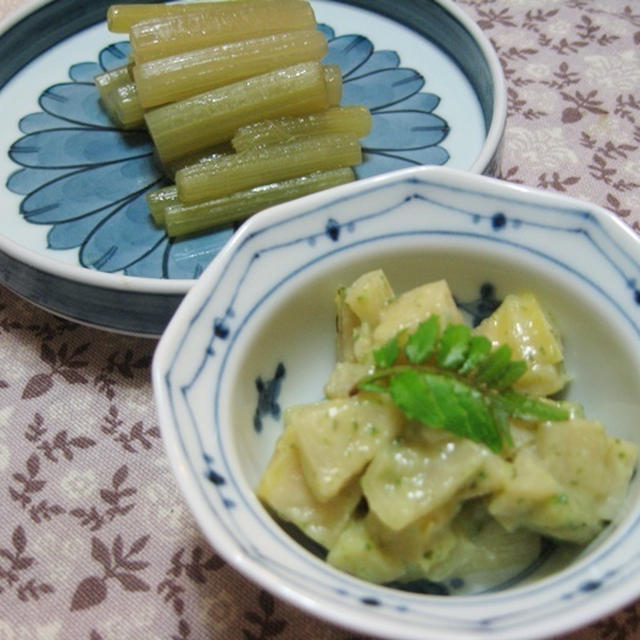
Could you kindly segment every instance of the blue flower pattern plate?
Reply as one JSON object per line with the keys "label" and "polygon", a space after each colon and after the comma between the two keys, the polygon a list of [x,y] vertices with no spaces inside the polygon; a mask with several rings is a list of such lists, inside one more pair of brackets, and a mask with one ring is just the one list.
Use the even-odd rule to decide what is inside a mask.
{"label": "blue flower pattern plate", "polygon": [[[9,283],[19,276],[18,293],[73,319],[117,330],[154,335],[160,333],[180,298],[235,231],[228,227],[200,236],[172,242],[150,219],[144,193],[166,182],[154,159],[152,143],[146,131],[116,131],[101,106],[92,80],[95,74],[124,64],[130,47],[102,24],[83,30],[79,24],[64,44],[51,36],[50,49],[34,53],[29,66],[6,71],[0,79],[0,105],[21,91],[20,85],[43,82],[37,97],[37,110],[25,106],[19,111],[14,137],[6,136],[5,201],[15,209],[17,232],[7,240],[74,270],[124,277],[134,283],[130,287],[108,281],[81,283],[94,289],[88,300],[76,291],[85,274],[58,277],[50,268],[39,269],[60,285],[60,297],[52,299],[49,285],[45,296],[28,257],[0,253],[0,276]],[[365,162],[355,170],[359,179],[425,163],[489,172],[495,169],[498,142],[487,144],[488,134],[499,137],[501,130],[500,112],[494,119],[496,96],[487,90],[482,78],[492,71],[481,56],[474,86],[459,63],[435,41],[433,20],[464,30],[462,55],[480,45],[440,3],[428,3],[413,31],[404,26],[412,16],[404,8],[390,13],[397,21],[383,17],[377,12],[388,11],[387,2],[343,3],[321,0],[313,3],[321,30],[326,34],[330,49],[325,61],[339,66],[343,77],[343,104],[365,104],[373,114],[373,130],[363,142]],[[34,28],[40,13],[60,22],[62,10],[75,6],[72,2],[48,3],[0,36],[0,49],[11,46],[11,39]],[[64,69],[69,77],[50,84],[32,69],[38,60],[65,46],[73,57]],[[153,303],[157,318],[130,313],[144,300]],[[105,42],[92,60],[86,36],[95,31],[97,40]],[[100,293],[103,288],[115,292],[112,311]],[[80,296],[85,300],[81,309],[76,301]],[[103,15],[108,3],[101,2]]]}

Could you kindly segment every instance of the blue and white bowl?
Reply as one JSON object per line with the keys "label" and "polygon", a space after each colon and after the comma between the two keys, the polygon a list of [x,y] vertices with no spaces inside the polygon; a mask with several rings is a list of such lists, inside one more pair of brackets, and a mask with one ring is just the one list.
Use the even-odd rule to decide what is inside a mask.
{"label": "blue and white bowl", "polygon": [[584,404],[588,416],[601,419],[613,435],[640,442],[637,422],[640,382],[640,239],[610,213],[590,204],[446,168],[422,167],[371,178],[264,211],[245,224],[214,260],[180,306],[159,343],[153,364],[153,383],[164,441],[180,486],[205,535],[229,563],[274,594],[321,618],[374,636],[420,640],[541,638],[565,632],[605,615],[640,595],[640,479],[633,480],[624,514],[565,566],[551,552],[507,585],[488,584],[474,594],[453,591],[450,597],[409,593],[360,581],[329,566],[282,531],[253,493],[281,431],[280,412],[286,406],[317,400],[334,362],[334,291],[367,270],[382,267],[398,292],[434,279],[446,278],[458,302],[473,316],[510,292],[530,288],[553,315],[564,339],[567,368],[574,377],[567,396]]}

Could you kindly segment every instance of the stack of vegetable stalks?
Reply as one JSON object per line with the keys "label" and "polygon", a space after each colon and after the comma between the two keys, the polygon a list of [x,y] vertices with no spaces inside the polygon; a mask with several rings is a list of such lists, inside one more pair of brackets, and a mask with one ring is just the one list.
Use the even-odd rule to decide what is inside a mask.
{"label": "stack of vegetable stalks", "polygon": [[124,129],[148,127],[158,157],[172,184],[146,194],[152,218],[172,237],[189,235],[240,221],[269,206],[354,180],[353,166],[363,161],[360,141],[371,129],[371,115],[363,106],[339,107],[343,83],[338,67],[321,63],[327,52],[327,39],[317,27],[314,11],[306,0],[228,0],[221,2],[113,5],[106,14],[109,31],[129,34],[132,54],[128,64],[94,78],[102,103],[116,125]]}

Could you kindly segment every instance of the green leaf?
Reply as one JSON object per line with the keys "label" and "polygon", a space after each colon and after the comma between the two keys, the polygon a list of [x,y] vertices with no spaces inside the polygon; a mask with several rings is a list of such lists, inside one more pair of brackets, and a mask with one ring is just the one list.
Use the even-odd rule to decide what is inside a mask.
{"label": "green leaf", "polygon": [[472,433],[467,412],[464,407],[457,398],[454,388],[455,380],[438,374],[426,373],[424,376],[425,381],[432,393],[443,416],[443,421],[442,426],[447,429],[462,436],[470,437]]}
{"label": "green leaf", "polygon": [[436,357],[437,364],[444,369],[456,369],[462,365],[466,358],[471,334],[470,329],[467,325],[459,324],[457,325],[450,325],[444,330],[439,342]]}
{"label": "green leaf", "polygon": [[[499,426],[496,422],[485,397],[484,393],[470,385],[459,380],[452,379],[452,389],[456,396],[456,400],[467,413],[469,425],[469,432],[467,437],[477,442],[485,443],[492,451],[497,452],[501,451],[503,439],[500,432]],[[463,432],[452,430],[463,437]]]}
{"label": "green leaf", "polygon": [[395,336],[382,346],[373,352],[375,363],[377,367],[384,368],[392,366],[395,362],[399,354],[398,336]]}
{"label": "green leaf", "polygon": [[439,317],[433,313],[426,321],[419,324],[415,332],[409,336],[405,349],[405,353],[410,363],[417,364],[421,364],[427,361],[433,353],[438,337],[440,329]]}
{"label": "green leaf", "polygon": [[525,361],[520,360],[509,362],[502,375],[495,381],[494,386],[499,389],[505,389],[511,387],[527,370],[527,365]]}
{"label": "green leaf", "polygon": [[487,356],[480,365],[476,377],[476,381],[491,385],[505,373],[511,358],[511,348],[507,345],[500,345]]}
{"label": "green leaf", "polygon": [[421,373],[414,369],[407,369],[391,377],[389,387],[389,392],[394,403],[410,418],[418,421],[432,428],[444,428],[459,436],[487,444],[492,451],[499,452],[502,447],[502,438],[499,427],[493,418],[483,394],[469,385],[448,375],[425,372]]}
{"label": "green leaf", "polygon": [[459,374],[466,375],[475,371],[478,367],[486,358],[490,352],[492,345],[489,339],[484,336],[477,335],[470,338],[466,360],[458,370]]}
{"label": "green leaf", "polygon": [[400,334],[374,352],[376,370],[358,383],[357,389],[389,394],[392,400],[407,416],[430,427],[446,429],[457,435],[485,444],[494,452],[500,452],[504,443],[512,445],[509,421],[512,416],[526,420],[568,420],[571,414],[562,404],[530,396],[513,390],[511,385],[528,370],[525,361],[511,361],[511,349],[505,344],[492,350],[492,343],[484,336],[473,336],[467,325],[449,325],[439,337],[439,317],[433,314],[409,336],[404,352],[410,364],[398,364]]}
{"label": "green leaf", "polygon": [[556,421],[569,419],[570,413],[560,405],[551,401],[546,399],[537,398],[509,389],[496,396],[497,403],[498,401],[510,415],[527,420],[547,420]]}
{"label": "green leaf", "polygon": [[415,419],[423,423],[436,428],[444,426],[444,417],[425,378],[415,369],[409,369],[392,376],[389,382],[389,393],[394,403],[410,418]]}
{"label": "green leaf", "polygon": [[358,383],[357,388],[360,391],[364,391],[384,393],[388,392],[388,387],[377,383],[376,381],[363,380]]}
{"label": "green leaf", "polygon": [[497,403],[491,403],[491,414],[495,421],[501,442],[505,442],[509,447],[513,446],[513,441],[510,428],[510,414],[505,410],[503,406]]}

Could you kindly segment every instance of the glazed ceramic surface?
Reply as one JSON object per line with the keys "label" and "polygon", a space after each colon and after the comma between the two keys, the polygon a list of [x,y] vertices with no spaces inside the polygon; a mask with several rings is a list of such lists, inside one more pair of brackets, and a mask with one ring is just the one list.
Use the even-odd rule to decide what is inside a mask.
{"label": "glazed ceramic surface", "polygon": [[[146,131],[115,131],[100,105],[92,79],[97,73],[124,64],[130,47],[121,35],[109,33],[103,21],[109,2],[85,3],[69,0],[35,4],[33,10],[0,28],[0,53],[5,61],[0,72],[0,107],[5,125],[0,134],[0,203],[6,215],[0,241],[0,278],[10,287],[35,303],[76,320],[116,330],[158,335],[186,291],[234,231],[226,229],[173,243],[149,220],[144,194],[165,182],[153,159],[152,145]],[[421,164],[445,165],[474,172],[494,172],[505,120],[504,85],[495,53],[476,25],[448,0],[407,3],[319,0],[312,2],[319,25],[329,41],[328,63],[339,65],[343,76],[343,104],[364,103],[373,113],[373,130],[363,142],[365,161],[357,170],[359,179]]]}
{"label": "glazed ceramic surface", "polygon": [[282,428],[280,419],[282,408],[323,398],[323,386],[335,362],[334,291],[369,269],[384,268],[396,293],[444,277],[470,320],[482,318],[509,292],[531,289],[553,316],[564,341],[567,369],[573,378],[566,398],[583,403],[587,415],[604,421],[610,433],[639,443],[637,424],[640,371],[640,240],[609,212],[584,203],[449,169],[425,167],[384,175],[276,207],[251,219],[218,255],[183,302],[161,340],[153,364],[153,383],[165,444],[181,488],[207,538],[228,561],[270,591],[319,616],[361,632],[383,637],[417,639],[540,638],[562,633],[623,605],[640,594],[640,481],[633,480],[625,512],[578,556],[561,556],[548,547],[534,564],[511,576],[485,576],[482,582],[468,583],[463,575],[427,595],[367,584],[336,571],[291,538],[272,519],[253,494]]}

